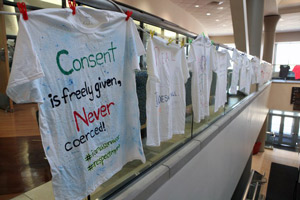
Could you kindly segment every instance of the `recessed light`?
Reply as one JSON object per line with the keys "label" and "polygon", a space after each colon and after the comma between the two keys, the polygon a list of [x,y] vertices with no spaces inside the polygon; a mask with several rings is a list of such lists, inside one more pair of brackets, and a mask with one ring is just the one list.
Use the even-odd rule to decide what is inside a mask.
{"label": "recessed light", "polygon": [[223,4],[223,1],[221,1],[217,4],[219,5]]}
{"label": "recessed light", "polygon": [[279,21],[284,21],[283,17],[282,19],[281,17]]}
{"label": "recessed light", "polygon": [[200,5],[195,5],[196,8],[200,7],[198,6]]}
{"label": "recessed light", "polygon": [[226,25],[224,24],[221,26],[226,27]]}
{"label": "recessed light", "polygon": [[219,22],[221,20],[217,19],[215,21]]}
{"label": "recessed light", "polygon": [[210,16],[212,14],[210,13],[206,13],[207,16]]}
{"label": "recessed light", "polygon": [[223,7],[219,7],[216,9],[222,10],[225,8]]}

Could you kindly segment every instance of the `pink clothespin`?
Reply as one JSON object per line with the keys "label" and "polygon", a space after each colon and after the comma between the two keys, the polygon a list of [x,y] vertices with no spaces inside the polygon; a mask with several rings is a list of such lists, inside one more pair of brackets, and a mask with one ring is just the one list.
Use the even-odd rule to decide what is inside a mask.
{"label": "pink clothespin", "polygon": [[132,11],[126,11],[126,14],[127,16],[125,20],[128,21],[128,20],[131,16],[133,13]]}
{"label": "pink clothespin", "polygon": [[24,20],[28,20],[27,10],[26,6],[24,2],[17,2],[17,5],[19,10],[22,15]]}
{"label": "pink clothespin", "polygon": [[77,1],[73,0],[73,2],[70,0],[68,0],[69,7],[71,8],[73,12],[72,13],[74,16],[76,13],[76,2]]}

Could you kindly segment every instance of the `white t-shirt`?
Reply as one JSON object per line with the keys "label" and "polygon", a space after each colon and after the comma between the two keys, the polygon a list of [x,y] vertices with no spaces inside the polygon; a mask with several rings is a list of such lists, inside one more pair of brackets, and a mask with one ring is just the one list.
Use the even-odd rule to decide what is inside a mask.
{"label": "white t-shirt", "polygon": [[242,66],[242,57],[235,48],[233,51],[232,60],[234,64],[233,65],[232,77],[231,82],[230,93],[233,94],[237,94],[237,88],[239,80],[240,74],[240,70]]}
{"label": "white t-shirt", "polygon": [[264,62],[261,65],[261,84],[263,84],[270,80],[272,77],[272,65],[270,63]]}
{"label": "white t-shirt", "polygon": [[191,44],[189,53],[188,60],[192,74],[192,82],[191,86],[192,102],[194,118],[194,122],[198,123],[207,116],[209,116],[209,106],[210,92],[212,77],[212,73],[211,60],[213,59],[215,48],[211,43],[209,38],[199,35]]}
{"label": "white t-shirt", "polygon": [[216,55],[213,62],[213,71],[217,74],[217,78],[215,96],[215,107],[214,111],[217,112],[220,107],[224,106],[227,101],[227,68],[231,66],[230,59],[231,59],[229,54],[227,50],[223,50],[221,51],[216,51],[215,54]]}
{"label": "white t-shirt", "polygon": [[155,36],[149,39],[147,47],[147,65],[148,77],[146,89],[147,97],[146,103],[147,125],[147,140],[146,144],[150,146],[159,146],[161,142],[171,139],[174,134],[183,134],[185,126],[186,97],[185,92],[185,84],[189,76],[184,48],[180,48],[178,45],[174,44],[167,45],[167,41]]}
{"label": "white t-shirt", "polygon": [[[249,82],[249,79],[247,75],[249,71],[251,66],[250,63],[250,62],[246,54],[242,54],[241,57],[242,55],[242,66],[240,72],[240,76],[239,91],[245,91],[246,88]],[[250,81],[251,83],[251,79],[250,77]],[[250,76],[251,78],[251,73]]]}
{"label": "white t-shirt", "polygon": [[29,12],[27,22],[20,18],[19,29],[11,74],[8,85],[7,92],[8,96],[18,103],[31,102],[38,102],[39,112],[40,129],[44,150],[51,168],[53,187],[56,199],[66,199],[81,200],[120,170],[127,162],[137,159],[145,162],[140,133],[139,114],[134,71],[139,69],[139,56],[146,53],[132,18],[125,22],[126,15],[117,12],[103,11],[82,7],[76,7],[76,14],[72,15],[72,9],[45,9]]}
{"label": "white t-shirt", "polygon": [[252,72],[253,70],[251,81],[252,84],[259,83],[260,81],[261,72],[260,74],[261,68],[260,61],[257,57],[253,57],[251,60],[252,70],[253,68]]}

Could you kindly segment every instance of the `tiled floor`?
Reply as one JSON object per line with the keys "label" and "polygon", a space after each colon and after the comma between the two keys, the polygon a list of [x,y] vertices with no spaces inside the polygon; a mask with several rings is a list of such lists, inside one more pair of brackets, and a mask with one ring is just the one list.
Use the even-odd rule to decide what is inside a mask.
{"label": "tiled floor", "polygon": [[[269,178],[271,163],[274,162],[290,166],[297,167],[298,169],[299,165],[300,158],[298,154],[299,153],[278,149],[274,148],[273,150],[265,149],[265,152],[256,154],[257,155],[253,155],[252,160],[252,169],[253,169],[261,173],[261,174],[266,173],[265,177],[268,179]],[[261,193],[265,196],[266,196],[267,188],[267,184],[269,183],[267,183],[262,186]]]}

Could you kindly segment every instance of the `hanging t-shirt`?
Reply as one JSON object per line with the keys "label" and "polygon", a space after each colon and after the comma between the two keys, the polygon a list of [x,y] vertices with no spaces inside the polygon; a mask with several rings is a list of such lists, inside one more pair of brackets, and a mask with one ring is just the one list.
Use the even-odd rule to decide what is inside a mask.
{"label": "hanging t-shirt", "polygon": [[290,66],[288,65],[280,65],[280,68],[279,77],[283,78],[287,78],[288,73],[290,69]]}
{"label": "hanging t-shirt", "polygon": [[194,122],[198,123],[207,116],[209,116],[209,106],[210,92],[212,77],[212,72],[211,61],[213,58],[215,49],[210,40],[206,37],[200,35],[190,44],[190,50],[188,60],[192,74],[192,88],[191,88],[193,112],[194,116]]}
{"label": "hanging t-shirt", "polygon": [[295,79],[300,79],[300,65],[296,65],[293,69],[292,71],[293,71],[295,75]]}
{"label": "hanging t-shirt", "polygon": [[251,83],[251,75],[250,73],[250,78],[249,80],[249,76],[248,72],[250,72],[250,66],[251,68],[250,62],[246,54],[242,54],[242,65],[240,73],[239,92],[240,91],[245,91],[246,87],[248,87],[249,81],[250,79],[250,85]]}
{"label": "hanging t-shirt", "polygon": [[272,77],[272,65],[270,63],[264,62],[263,62],[261,66],[261,84],[263,84],[269,81]]}
{"label": "hanging t-shirt", "polygon": [[233,67],[231,83],[230,92],[232,94],[237,94],[237,88],[239,80],[240,74],[240,70],[242,66],[242,57],[235,48],[233,51],[232,59],[233,63]]}
{"label": "hanging t-shirt", "polygon": [[96,10],[84,7],[76,7],[76,14],[72,15],[72,9],[45,9],[29,12],[27,22],[20,18],[19,29],[11,74],[8,85],[7,92],[8,96],[18,103],[37,102],[39,107],[39,121],[43,147],[51,168],[53,188],[56,199],[66,199],[81,200],[120,170],[127,162],[137,159],[145,162],[140,133],[139,113],[135,81],[135,70],[139,69],[139,56],[146,53],[132,18],[125,22],[126,15],[116,12]]}
{"label": "hanging t-shirt", "polygon": [[170,44],[168,45],[166,41],[158,37],[155,36],[149,39],[147,47],[147,65],[148,77],[146,89],[147,97],[146,103],[147,123],[147,140],[146,144],[150,146],[159,146],[161,142],[171,139],[174,134],[183,134],[185,126],[185,116],[186,106],[185,97],[186,99],[185,90],[185,84],[189,76],[185,53],[184,49],[175,44]]}
{"label": "hanging t-shirt", "polygon": [[252,73],[251,84],[259,83],[260,82],[261,74],[260,72],[261,70],[260,60],[256,57],[254,57],[251,59]]}
{"label": "hanging t-shirt", "polygon": [[227,50],[223,50],[221,51],[216,51],[215,53],[216,55],[213,62],[213,71],[217,74],[217,78],[215,96],[215,107],[214,111],[217,112],[220,107],[224,106],[227,101],[227,68],[231,66],[230,59],[231,59],[229,54]]}

